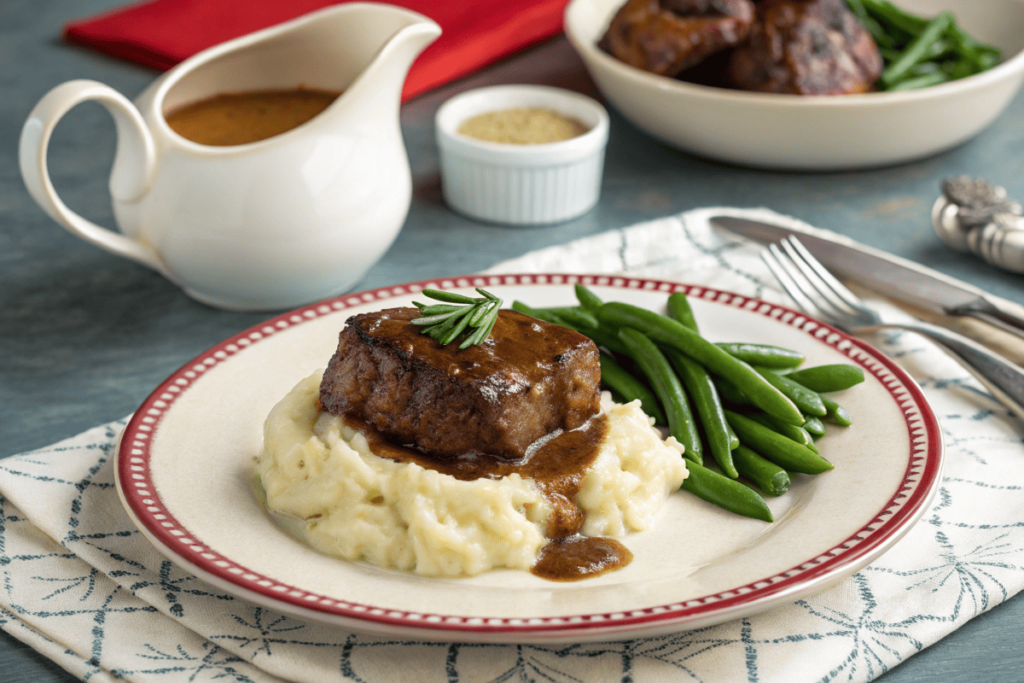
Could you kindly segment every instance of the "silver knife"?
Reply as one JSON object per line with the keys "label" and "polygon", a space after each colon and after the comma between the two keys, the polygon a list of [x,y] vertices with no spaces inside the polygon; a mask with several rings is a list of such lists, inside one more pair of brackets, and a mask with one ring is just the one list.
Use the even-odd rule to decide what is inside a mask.
{"label": "silver knife", "polygon": [[709,219],[712,223],[739,235],[764,243],[773,242],[795,233],[811,253],[837,274],[869,286],[879,292],[935,312],[953,316],[971,316],[1024,338],[1024,306],[985,292],[978,288],[911,261],[859,243],[847,237],[818,229],[805,229],[727,215],[716,215]]}

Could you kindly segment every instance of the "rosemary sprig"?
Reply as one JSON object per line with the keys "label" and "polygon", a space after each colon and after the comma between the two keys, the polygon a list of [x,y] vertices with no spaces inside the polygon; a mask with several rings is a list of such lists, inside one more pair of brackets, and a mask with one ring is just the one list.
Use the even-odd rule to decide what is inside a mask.
{"label": "rosemary sprig", "polygon": [[458,347],[463,349],[482,342],[491,333],[504,300],[480,288],[476,288],[483,298],[477,298],[451,292],[429,289],[421,290],[425,296],[444,303],[434,304],[413,303],[419,310],[421,317],[411,320],[414,325],[422,326],[421,332],[436,340],[442,345],[448,345],[469,329],[471,329]]}

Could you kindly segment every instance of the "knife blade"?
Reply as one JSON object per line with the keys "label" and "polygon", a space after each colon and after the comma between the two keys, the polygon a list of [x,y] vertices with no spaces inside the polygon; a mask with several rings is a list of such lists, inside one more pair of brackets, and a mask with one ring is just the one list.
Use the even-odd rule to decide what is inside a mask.
{"label": "knife blade", "polygon": [[789,226],[734,216],[716,215],[709,218],[712,223],[741,236],[765,243],[774,242],[790,235],[796,235],[812,254],[838,275],[862,283],[881,293],[941,314],[976,318],[1024,338],[1024,307],[1001,297],[987,293],[976,287],[914,262],[859,243],[847,237],[820,229]]}

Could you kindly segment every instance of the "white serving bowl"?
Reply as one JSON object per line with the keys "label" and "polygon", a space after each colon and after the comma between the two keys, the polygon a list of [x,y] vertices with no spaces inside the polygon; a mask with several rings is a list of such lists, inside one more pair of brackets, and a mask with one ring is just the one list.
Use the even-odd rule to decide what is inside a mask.
{"label": "white serving bowl", "polygon": [[[608,114],[599,103],[581,94],[553,87],[530,85],[509,85],[482,88],[462,93],[445,102],[435,115],[436,135],[440,153],[443,194],[446,202],[455,210],[477,220],[512,225],[548,224],[569,220],[590,211],[598,201],[608,129]],[[564,141],[529,145],[498,143],[475,139],[456,132],[463,122],[477,115],[513,108],[542,108],[577,119],[588,128],[586,133]]]}
{"label": "white serving bowl", "polygon": [[747,166],[800,170],[837,170],[881,166],[922,158],[954,147],[977,135],[1003,111],[1024,82],[1024,3],[1019,0],[897,0],[898,5],[917,14],[931,17],[943,10],[953,11],[960,26],[978,39],[1002,49],[1004,61],[993,69],[971,77],[917,91],[819,97],[743,92],[697,85],[649,73],[622,63],[596,47],[622,0],[571,0],[565,12],[565,32],[606,99],[635,125],[665,142],[687,152]]}

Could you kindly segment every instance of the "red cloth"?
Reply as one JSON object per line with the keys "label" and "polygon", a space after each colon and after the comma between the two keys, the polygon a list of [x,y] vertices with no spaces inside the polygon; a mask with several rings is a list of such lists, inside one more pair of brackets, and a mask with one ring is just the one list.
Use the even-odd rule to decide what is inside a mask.
{"label": "red cloth", "polygon": [[[346,0],[152,0],[67,24],[64,33],[66,40],[114,56],[164,70],[211,46]],[[466,75],[530,45],[560,33],[566,0],[392,0],[392,4],[418,12],[436,21],[443,29],[441,37],[427,48],[412,67],[403,92],[403,101]]]}

